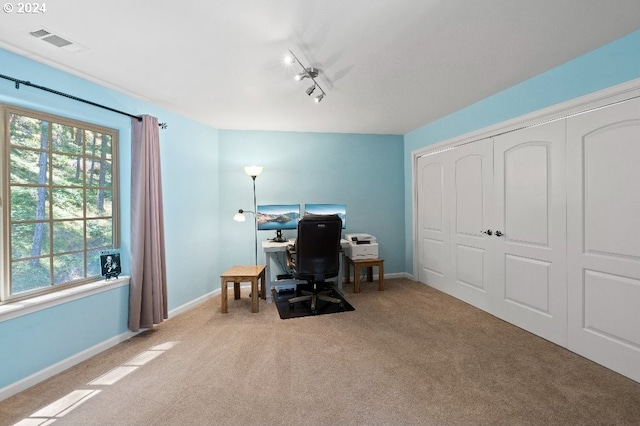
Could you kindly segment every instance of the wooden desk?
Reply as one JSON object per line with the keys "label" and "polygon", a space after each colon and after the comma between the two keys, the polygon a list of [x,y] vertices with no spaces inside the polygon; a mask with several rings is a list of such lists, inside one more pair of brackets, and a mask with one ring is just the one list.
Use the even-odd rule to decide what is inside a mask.
{"label": "wooden desk", "polygon": [[367,280],[371,282],[373,281],[373,275],[372,270],[374,266],[378,266],[378,291],[384,291],[384,272],[383,259],[376,258],[372,259],[351,259],[347,255],[345,265],[345,283],[349,285],[350,279],[350,265],[354,266],[354,293],[360,293],[360,272],[361,268],[366,267],[367,269]]}
{"label": "wooden desk", "polygon": [[[234,266],[226,271],[221,276],[221,313],[228,313],[227,292],[227,285],[230,281],[234,283],[234,299],[240,299],[240,291],[239,282],[251,282],[251,312],[255,313],[259,312],[259,302],[258,297],[260,296],[266,300],[265,271],[265,265],[250,266]],[[260,280],[260,291],[258,291],[258,280]]]}

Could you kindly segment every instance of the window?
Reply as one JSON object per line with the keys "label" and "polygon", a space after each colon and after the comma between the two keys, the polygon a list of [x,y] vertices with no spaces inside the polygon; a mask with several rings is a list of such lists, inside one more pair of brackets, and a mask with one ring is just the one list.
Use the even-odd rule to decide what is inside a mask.
{"label": "window", "polygon": [[18,299],[96,280],[101,274],[99,256],[101,251],[119,247],[118,217],[117,150],[118,134],[116,130],[26,110],[4,107],[2,113],[3,126],[2,139],[2,234],[2,301]]}

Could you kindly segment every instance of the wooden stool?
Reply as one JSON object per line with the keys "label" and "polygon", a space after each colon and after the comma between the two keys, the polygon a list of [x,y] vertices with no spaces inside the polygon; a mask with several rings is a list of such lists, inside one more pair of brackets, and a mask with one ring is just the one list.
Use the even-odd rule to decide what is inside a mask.
{"label": "wooden stool", "polygon": [[361,268],[366,267],[367,269],[367,280],[372,283],[373,279],[373,274],[372,270],[374,266],[378,266],[378,291],[384,291],[384,268],[383,264],[384,260],[379,258],[371,259],[351,259],[347,255],[345,265],[345,283],[349,285],[350,279],[350,265],[353,265],[354,269],[354,293],[360,293],[360,272]]}
{"label": "wooden stool", "polygon": [[[234,282],[234,299],[240,299],[240,282],[251,282],[251,312],[255,313],[259,312],[259,296],[266,300],[265,269],[265,265],[259,265],[255,266],[234,266],[226,271],[221,276],[221,313],[228,313],[227,292],[227,286],[228,282]],[[258,280],[260,280],[260,291],[258,291]]]}

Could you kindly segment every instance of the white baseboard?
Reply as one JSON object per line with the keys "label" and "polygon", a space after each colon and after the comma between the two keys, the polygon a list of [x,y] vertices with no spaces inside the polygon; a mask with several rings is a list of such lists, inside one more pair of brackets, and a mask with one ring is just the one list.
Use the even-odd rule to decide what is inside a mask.
{"label": "white baseboard", "polygon": [[219,288],[185,304],[175,308],[168,312],[169,319],[181,313],[185,312],[194,307],[202,303],[203,303],[221,293],[221,289]]}
{"label": "white baseboard", "polygon": [[135,332],[128,331],[98,344],[74,355],[12,384],[0,389],[0,401],[10,397],[26,389],[88,359],[120,343],[125,341],[143,331]]}
{"label": "white baseboard", "polygon": [[399,273],[391,273],[389,274],[385,273],[384,276],[385,279],[404,278],[405,279],[413,279],[413,275],[405,272],[401,272]]}

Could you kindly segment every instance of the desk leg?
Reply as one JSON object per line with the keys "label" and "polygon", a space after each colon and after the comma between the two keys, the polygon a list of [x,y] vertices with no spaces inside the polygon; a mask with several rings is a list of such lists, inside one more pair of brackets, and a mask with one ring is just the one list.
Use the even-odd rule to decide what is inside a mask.
{"label": "desk leg", "polygon": [[223,277],[221,284],[221,313],[225,314],[228,313],[227,292],[227,282]]}
{"label": "desk leg", "polygon": [[367,281],[369,282],[373,282],[373,266],[368,266],[367,269]]}
{"label": "desk leg", "polygon": [[264,300],[268,299],[267,298],[266,293],[267,293],[266,289],[265,278],[265,272],[263,269],[262,275],[261,273],[259,277],[260,281],[260,290],[261,298]]}
{"label": "desk leg", "polygon": [[266,270],[265,274],[266,278],[266,292],[265,296],[268,304],[272,302],[271,291],[273,284],[271,277],[271,260],[272,252],[265,252],[265,256]]}
{"label": "desk leg", "polygon": [[358,266],[354,263],[354,293],[360,293],[360,267]]}
{"label": "desk leg", "polygon": [[379,291],[384,291],[384,263],[382,262],[380,262],[378,266],[379,278]]}
{"label": "desk leg", "polygon": [[251,286],[252,292],[251,297],[251,301],[252,307],[250,312],[255,313],[259,312],[259,300],[258,281],[258,277],[255,277],[251,279]]}
{"label": "desk leg", "polygon": [[234,282],[234,299],[237,300],[241,298],[241,294],[240,283],[238,282]]}

